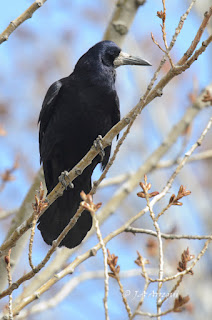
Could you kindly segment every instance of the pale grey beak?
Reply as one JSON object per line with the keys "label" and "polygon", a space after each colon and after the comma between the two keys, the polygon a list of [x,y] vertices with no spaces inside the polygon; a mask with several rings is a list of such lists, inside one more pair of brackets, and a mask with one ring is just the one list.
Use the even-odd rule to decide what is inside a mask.
{"label": "pale grey beak", "polygon": [[119,55],[114,61],[114,65],[116,68],[122,65],[138,65],[147,66],[151,66],[151,64],[146,60],[142,59],[138,57],[132,56],[128,54],[121,51]]}

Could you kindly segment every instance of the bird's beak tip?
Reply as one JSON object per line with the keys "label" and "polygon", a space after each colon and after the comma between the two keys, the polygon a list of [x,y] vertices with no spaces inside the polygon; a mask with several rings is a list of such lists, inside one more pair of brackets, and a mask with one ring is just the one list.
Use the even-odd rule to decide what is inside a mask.
{"label": "bird's beak tip", "polygon": [[146,60],[140,59],[144,62],[140,65],[147,66],[151,66],[153,65]]}

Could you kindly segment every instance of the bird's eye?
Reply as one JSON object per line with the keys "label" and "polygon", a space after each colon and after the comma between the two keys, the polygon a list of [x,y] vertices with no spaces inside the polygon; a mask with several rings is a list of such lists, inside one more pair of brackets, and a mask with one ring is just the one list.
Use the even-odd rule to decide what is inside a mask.
{"label": "bird's eye", "polygon": [[103,64],[107,65],[108,66],[113,66],[113,63],[116,56],[115,52],[106,52],[104,56],[103,55],[102,60]]}

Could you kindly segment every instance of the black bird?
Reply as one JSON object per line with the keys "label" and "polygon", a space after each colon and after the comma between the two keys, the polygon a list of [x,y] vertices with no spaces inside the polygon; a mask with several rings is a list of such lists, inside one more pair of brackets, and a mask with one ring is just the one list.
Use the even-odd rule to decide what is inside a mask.
{"label": "black bird", "polygon": [[[69,76],[57,81],[51,85],[45,97],[39,117],[40,128],[39,133],[39,139],[40,159],[43,165],[45,180],[48,192],[49,194],[58,182],[58,178],[63,171],[72,169],[84,156],[90,149],[94,141],[99,135],[104,136],[120,119],[119,100],[115,88],[116,68],[122,65],[150,65],[148,62],[139,58],[123,53],[119,47],[112,41],[103,41],[98,43],[91,48],[80,58],[75,67],[73,73]],[[91,176],[96,165],[101,162],[103,170],[105,168],[110,156],[111,147],[109,145],[105,150],[103,160],[99,154],[86,169],[73,182],[75,187],[66,189],[63,195],[54,202],[39,219],[38,226],[44,240],[47,244],[52,244],[52,241],[56,239],[76,212],[81,201],[80,194],[82,190],[87,194],[91,189]],[[92,218],[89,212],[84,211],[73,228],[68,233],[59,245],[71,248],[79,245],[90,229],[92,225]]]}

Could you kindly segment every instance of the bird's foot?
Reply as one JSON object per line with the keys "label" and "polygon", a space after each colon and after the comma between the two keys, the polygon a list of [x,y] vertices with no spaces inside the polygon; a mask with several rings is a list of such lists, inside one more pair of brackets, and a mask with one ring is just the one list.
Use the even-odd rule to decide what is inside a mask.
{"label": "bird's foot", "polygon": [[63,171],[59,177],[58,179],[66,190],[67,190],[68,187],[73,188],[74,188],[74,184],[72,182],[66,181],[69,180],[68,173],[68,171]]}
{"label": "bird's foot", "polygon": [[103,147],[102,142],[103,139],[101,135],[97,135],[99,136],[95,139],[97,140],[94,140],[94,144],[93,142],[95,148],[97,149],[95,150],[100,150],[100,154],[99,152],[101,158],[101,162],[102,162],[105,155],[105,152]]}

